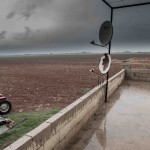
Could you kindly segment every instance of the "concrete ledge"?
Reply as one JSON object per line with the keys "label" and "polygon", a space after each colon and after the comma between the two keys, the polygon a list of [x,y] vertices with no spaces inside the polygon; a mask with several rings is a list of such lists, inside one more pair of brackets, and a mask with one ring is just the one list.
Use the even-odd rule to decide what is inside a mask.
{"label": "concrete ledge", "polygon": [[[96,87],[86,94],[68,106],[52,117],[47,120],[39,126],[30,132],[28,133],[23,137],[12,144],[6,148],[4,149],[7,150],[55,150],[64,149],[67,144],[71,139],[81,128],[88,120],[97,110],[99,106],[103,104],[105,95],[104,93],[105,89],[106,83],[103,83],[102,86],[98,86]],[[109,80],[108,96],[110,96],[117,88],[122,82],[124,80],[125,76],[125,70],[121,71],[111,78]]]}
{"label": "concrete ledge", "polygon": [[130,63],[129,62],[121,64],[121,67],[125,69],[150,69],[150,64],[148,63]]}
{"label": "concrete ledge", "polygon": [[150,69],[127,69],[125,72],[126,76],[125,74],[126,78],[127,79],[134,80],[149,81],[150,81]]}
{"label": "concrete ledge", "polygon": [[109,79],[108,88],[108,97],[110,97],[113,93],[124,80],[125,78],[125,69],[122,70]]}

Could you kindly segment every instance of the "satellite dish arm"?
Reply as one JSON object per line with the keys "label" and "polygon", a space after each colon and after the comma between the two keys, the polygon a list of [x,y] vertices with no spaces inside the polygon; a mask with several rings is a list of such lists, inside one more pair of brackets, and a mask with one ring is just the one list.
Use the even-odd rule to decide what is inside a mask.
{"label": "satellite dish arm", "polygon": [[106,47],[105,45],[96,44],[95,41],[91,41],[90,44],[97,46]]}

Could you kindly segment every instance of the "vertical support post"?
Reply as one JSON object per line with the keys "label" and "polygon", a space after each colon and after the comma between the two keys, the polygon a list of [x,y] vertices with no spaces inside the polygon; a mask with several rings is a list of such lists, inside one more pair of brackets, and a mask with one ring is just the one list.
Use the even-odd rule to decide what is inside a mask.
{"label": "vertical support post", "polygon": [[[107,73],[106,82],[105,95],[105,103],[107,103],[108,93],[108,86],[109,74],[109,70]],[[112,24],[113,20],[113,8],[111,8],[111,20],[110,20]],[[111,52],[111,40],[109,43],[109,47],[108,54],[112,53]]]}

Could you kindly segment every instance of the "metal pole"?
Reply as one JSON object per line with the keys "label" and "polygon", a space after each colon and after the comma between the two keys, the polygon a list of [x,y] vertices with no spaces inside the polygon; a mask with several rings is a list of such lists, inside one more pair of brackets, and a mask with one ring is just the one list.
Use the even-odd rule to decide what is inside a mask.
{"label": "metal pole", "polygon": [[[108,94],[108,84],[109,74],[109,70],[107,73],[106,83],[105,94],[105,104],[107,102]],[[113,8],[111,8],[111,20],[110,20],[112,24],[113,18]],[[111,52],[111,42],[110,40],[108,53],[110,54]]]}
{"label": "metal pole", "polygon": [[105,1],[107,0],[102,0],[106,5],[112,9],[111,5],[107,2]]}
{"label": "metal pole", "polygon": [[112,8],[114,9],[127,8],[131,7],[140,6],[150,5],[150,2],[144,2],[146,3],[142,3],[130,5],[121,6],[115,7]]}

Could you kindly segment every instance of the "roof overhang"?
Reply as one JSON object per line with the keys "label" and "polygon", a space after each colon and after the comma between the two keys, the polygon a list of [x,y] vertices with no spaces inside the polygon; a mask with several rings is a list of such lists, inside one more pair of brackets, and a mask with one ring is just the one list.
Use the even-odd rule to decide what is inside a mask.
{"label": "roof overhang", "polygon": [[112,9],[116,9],[123,8],[131,7],[145,5],[150,5],[150,0],[101,0]]}

